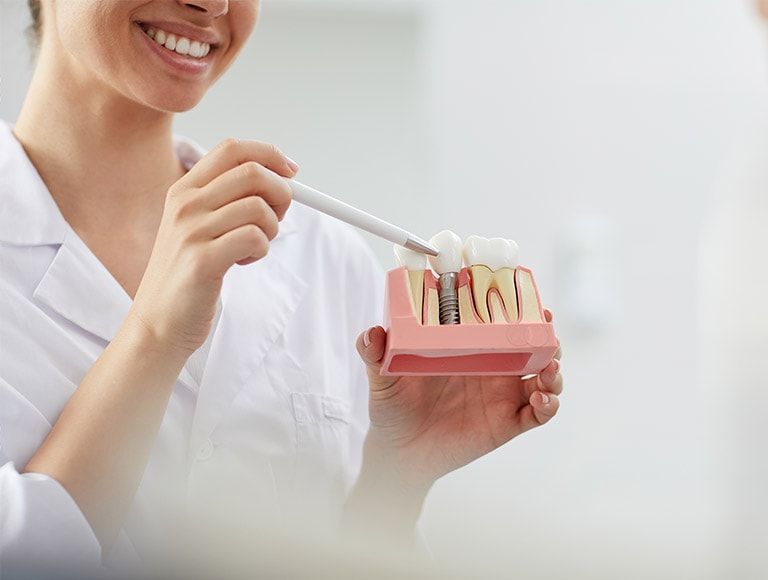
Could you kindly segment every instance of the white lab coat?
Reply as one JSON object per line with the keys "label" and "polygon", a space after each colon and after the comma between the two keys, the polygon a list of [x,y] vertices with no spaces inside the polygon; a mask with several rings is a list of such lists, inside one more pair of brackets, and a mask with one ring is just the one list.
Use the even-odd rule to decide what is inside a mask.
{"label": "white lab coat", "polygon": [[[362,443],[368,424],[367,404],[368,384],[353,342],[359,332],[380,320],[383,278],[371,251],[351,228],[297,204],[290,209],[266,258],[246,267],[233,267],[225,277],[220,304],[221,318],[213,333],[210,352],[199,390],[186,368],[177,380],[143,478],[116,545],[105,560],[106,564],[163,560],[180,526],[194,525],[195,509],[246,522],[279,522],[289,518],[334,530],[347,492],[359,469]],[[94,534],[74,501],[60,484],[45,475],[19,473],[48,433],[72,393],[119,328],[132,300],[67,224],[31,162],[5,123],[0,122],[0,567],[17,561],[99,563],[100,551]],[[177,138],[177,154],[189,166],[203,153],[194,143]]]}

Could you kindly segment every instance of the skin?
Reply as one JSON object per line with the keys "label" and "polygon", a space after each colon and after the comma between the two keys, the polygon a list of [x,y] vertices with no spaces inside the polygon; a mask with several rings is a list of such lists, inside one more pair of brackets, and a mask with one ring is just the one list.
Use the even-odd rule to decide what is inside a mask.
{"label": "skin", "polygon": [[[291,200],[285,178],[294,176],[299,166],[271,144],[230,139],[220,144],[185,175],[173,151],[171,127],[174,113],[192,108],[233,62],[257,22],[259,5],[257,0],[126,0],[106,2],[99,0],[43,1],[43,33],[36,70],[14,132],[43,178],[64,217],[134,301],[122,327],[81,382],[46,439],[24,469],[53,476],[69,491],[90,523],[105,552],[111,547],[138,485],[178,374],[189,356],[202,345],[210,330],[224,275],[232,266],[244,266],[265,256]],[[363,469],[346,505],[347,529],[359,529],[363,522],[375,522],[382,541],[410,536],[428,490],[437,478],[484,455],[519,434],[548,421],[556,413],[563,382],[555,361],[540,376],[524,381],[518,378],[382,378],[377,371],[387,336],[378,326],[359,337],[357,347],[369,371],[371,427],[365,443]],[[204,74],[180,74],[148,49],[137,22],[183,22],[214,33],[218,39]]]}
{"label": "skin", "polygon": [[756,5],[759,12],[764,19],[768,20],[768,0],[756,0]]}

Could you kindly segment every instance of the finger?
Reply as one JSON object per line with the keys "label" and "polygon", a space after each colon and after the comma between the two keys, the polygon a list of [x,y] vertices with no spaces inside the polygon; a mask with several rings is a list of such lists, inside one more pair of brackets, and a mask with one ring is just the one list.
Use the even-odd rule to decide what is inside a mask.
{"label": "finger", "polygon": [[275,239],[279,229],[278,217],[275,212],[263,198],[256,196],[248,196],[230,203],[206,216],[206,224],[204,228],[208,239],[216,238],[243,225],[252,224],[261,228],[269,240]]}
{"label": "finger", "polygon": [[229,170],[217,177],[197,194],[203,197],[205,205],[212,210],[216,210],[243,197],[254,196],[262,197],[274,210],[279,220],[283,217],[289,206],[292,198],[292,193],[287,181],[267,168],[255,162],[248,162]]}
{"label": "finger", "polygon": [[558,360],[553,359],[541,372],[538,377],[540,384],[546,388],[549,387],[555,383],[560,372],[561,365]]}
{"label": "finger", "polygon": [[385,351],[387,335],[385,330],[380,326],[370,328],[359,336],[356,343],[357,350],[366,366],[371,390],[376,391],[381,391],[390,387],[397,381],[397,377],[385,377],[380,375],[381,362]]}
{"label": "finger", "polygon": [[252,224],[248,224],[230,231],[210,242],[210,259],[215,261],[214,268],[219,275],[224,272],[235,263],[248,263],[262,258],[267,255],[269,248],[269,241],[266,235],[259,227]]}
{"label": "finger", "polygon": [[539,391],[543,392],[552,393],[558,395],[562,394],[563,388],[563,376],[559,371],[560,367],[559,362],[553,361],[538,375],[524,379],[524,384],[526,396],[529,397],[534,393]]}
{"label": "finger", "polygon": [[221,174],[237,166],[251,161],[259,163],[279,175],[289,178],[295,176],[298,170],[298,165],[272,144],[249,140],[227,139],[218,145],[193,166],[179,182],[188,187],[204,187]]}
{"label": "finger", "polygon": [[359,353],[362,359],[369,368],[378,372],[381,366],[381,360],[384,354],[386,343],[386,331],[380,326],[376,326],[368,329],[358,337],[356,345]]}
{"label": "finger", "polygon": [[534,392],[529,399],[529,404],[524,407],[520,412],[520,419],[522,431],[526,431],[546,423],[555,416],[559,408],[559,400],[557,395],[540,392]]}

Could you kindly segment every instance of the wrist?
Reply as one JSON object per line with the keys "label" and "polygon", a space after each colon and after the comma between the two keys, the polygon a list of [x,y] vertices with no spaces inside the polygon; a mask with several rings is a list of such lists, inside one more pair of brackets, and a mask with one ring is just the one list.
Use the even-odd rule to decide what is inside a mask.
{"label": "wrist", "polygon": [[364,536],[377,538],[385,544],[409,543],[420,515],[427,495],[432,485],[432,481],[423,481],[409,473],[400,460],[397,450],[385,444],[375,431],[369,431],[364,447],[362,466],[357,480],[351,491],[346,504],[344,522],[347,528],[364,531]]}
{"label": "wrist", "polygon": [[163,360],[169,365],[177,367],[180,371],[192,353],[187,349],[181,348],[165,338],[156,328],[149,324],[139,315],[131,311],[126,318],[114,341],[124,341],[140,352],[145,354],[148,358],[154,358]]}
{"label": "wrist", "polygon": [[434,483],[434,479],[427,476],[416,466],[412,465],[407,459],[407,452],[390,442],[388,438],[374,427],[371,427],[366,437],[363,450],[363,458],[360,476],[359,480],[367,485],[379,487],[389,495],[396,496],[392,499],[400,498],[406,503],[419,500],[423,501]]}

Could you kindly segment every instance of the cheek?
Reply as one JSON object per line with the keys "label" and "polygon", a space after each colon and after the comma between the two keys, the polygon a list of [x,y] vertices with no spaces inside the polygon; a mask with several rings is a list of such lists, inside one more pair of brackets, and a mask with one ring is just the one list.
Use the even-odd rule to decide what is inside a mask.
{"label": "cheek", "polygon": [[[61,48],[83,68],[88,70],[104,80],[119,78],[124,71],[123,60],[131,51],[125,49],[130,45],[130,29],[128,16],[105,10],[105,6],[112,3],[94,4],[93,0],[83,0],[71,1],[57,2],[56,21]],[[114,3],[125,8],[130,3]]]}
{"label": "cheek", "polygon": [[231,40],[230,51],[233,55],[239,53],[255,28],[258,19],[259,9],[259,3],[255,1],[249,2],[232,3],[233,8],[230,12],[230,36]]}

